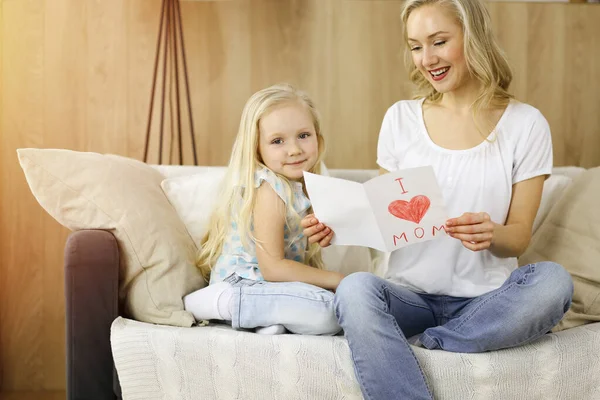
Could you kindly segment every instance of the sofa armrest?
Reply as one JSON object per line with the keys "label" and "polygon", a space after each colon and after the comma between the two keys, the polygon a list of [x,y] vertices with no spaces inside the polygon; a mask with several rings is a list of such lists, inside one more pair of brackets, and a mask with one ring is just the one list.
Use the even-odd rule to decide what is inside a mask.
{"label": "sofa armrest", "polygon": [[117,398],[113,389],[113,361],[110,342],[110,330],[112,322],[119,316],[118,301],[119,257],[117,242],[113,235],[106,231],[96,230],[84,230],[71,233],[65,247],[65,286],[66,308],[66,352],[67,400],[104,400]]}

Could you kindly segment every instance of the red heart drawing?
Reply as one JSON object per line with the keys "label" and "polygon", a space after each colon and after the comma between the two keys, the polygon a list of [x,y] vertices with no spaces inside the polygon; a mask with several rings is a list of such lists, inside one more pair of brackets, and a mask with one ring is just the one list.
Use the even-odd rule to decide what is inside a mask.
{"label": "red heart drawing", "polygon": [[430,202],[429,198],[423,195],[419,195],[412,198],[409,202],[402,200],[396,200],[389,204],[388,211],[393,215],[398,218],[414,222],[418,224],[426,213],[430,206]]}

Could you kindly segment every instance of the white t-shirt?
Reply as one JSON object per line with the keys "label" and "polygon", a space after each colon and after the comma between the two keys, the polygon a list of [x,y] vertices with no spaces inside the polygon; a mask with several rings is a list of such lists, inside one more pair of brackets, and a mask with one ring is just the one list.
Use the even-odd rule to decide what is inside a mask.
{"label": "white t-shirt", "polygon": [[[399,101],[388,109],[383,121],[378,144],[378,165],[389,171],[429,165],[433,167],[443,195],[449,218],[457,217],[466,212],[487,212],[495,223],[505,224],[512,195],[512,184],[541,175],[550,175],[552,168],[552,146],[549,125],[539,110],[529,105],[515,101],[511,101],[488,139],[477,146],[466,150],[449,150],[436,145],[431,139],[425,127],[422,109],[423,100]],[[474,252],[464,247],[458,239],[445,236],[440,238],[402,248],[391,253],[387,278],[414,291],[435,294],[442,294],[459,297],[476,297],[500,287],[518,265],[516,258],[499,258],[487,250]]]}

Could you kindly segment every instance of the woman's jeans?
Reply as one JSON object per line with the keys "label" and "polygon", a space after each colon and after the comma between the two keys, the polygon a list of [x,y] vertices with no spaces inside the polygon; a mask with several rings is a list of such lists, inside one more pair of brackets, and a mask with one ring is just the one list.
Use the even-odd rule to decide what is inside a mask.
{"label": "woman's jeans", "polygon": [[515,270],[500,288],[475,298],[462,298],[440,295],[419,294],[369,273],[361,272],[347,276],[341,283],[335,295],[335,311],[349,344],[357,379],[366,400],[408,399],[413,400],[434,398],[427,385],[426,379],[406,338],[420,334],[419,340],[425,348],[467,353],[488,351],[516,346],[532,341],[549,332],[561,319],[570,306],[573,290],[572,280],[568,272],[558,264],[549,261],[521,267]]}
{"label": "woman's jeans", "polygon": [[276,282],[258,281],[240,278],[235,273],[223,280],[232,284],[233,292],[231,312],[232,316],[232,327],[236,329],[261,327],[280,324],[291,332],[299,334],[322,335],[334,335],[341,330],[333,309],[333,293],[325,289],[309,284],[298,282]]}

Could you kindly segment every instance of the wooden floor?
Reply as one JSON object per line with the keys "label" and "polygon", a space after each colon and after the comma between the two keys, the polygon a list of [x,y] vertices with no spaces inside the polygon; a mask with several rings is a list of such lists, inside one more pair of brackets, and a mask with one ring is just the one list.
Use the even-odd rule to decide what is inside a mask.
{"label": "wooden floor", "polygon": [[38,391],[39,392],[0,392],[0,400],[66,400],[66,393],[63,391],[46,391],[42,392]]}

